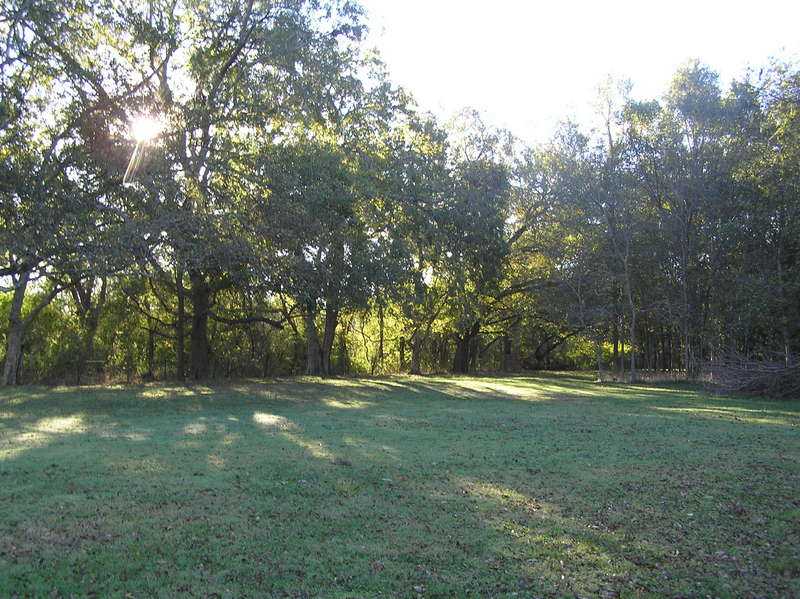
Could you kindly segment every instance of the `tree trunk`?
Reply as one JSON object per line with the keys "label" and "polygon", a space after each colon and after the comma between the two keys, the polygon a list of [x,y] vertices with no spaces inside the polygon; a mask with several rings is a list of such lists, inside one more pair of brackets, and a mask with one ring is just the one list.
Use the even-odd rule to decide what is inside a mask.
{"label": "tree trunk", "polygon": [[411,363],[409,373],[415,375],[421,375],[421,363],[422,341],[418,334],[412,338],[412,348]]}
{"label": "tree trunk", "polygon": [[347,335],[351,327],[352,319],[352,315],[340,333],[339,342],[338,373],[342,375],[348,374],[349,370],[349,353],[347,341]]}
{"label": "tree trunk", "polygon": [[469,345],[469,371],[473,372],[477,372],[478,368],[478,362],[480,351],[479,344],[479,340],[477,335],[472,335]]}
{"label": "tree trunk", "polygon": [[442,371],[446,369],[448,363],[449,357],[449,340],[447,336],[441,335],[438,344],[437,354],[438,356],[438,368]]}
{"label": "tree trunk", "polygon": [[80,324],[83,331],[82,345],[76,372],[77,384],[81,384],[82,375],[88,372],[88,366],[94,357],[94,349],[96,334],[98,328],[100,316],[106,300],[107,281],[104,277],[100,279],[100,289],[98,294],[94,294],[95,278],[91,277],[85,281],[76,276],[72,278],[71,291],[78,313]]}
{"label": "tree trunk", "polygon": [[325,320],[321,350],[323,375],[330,376],[334,374],[332,368],[331,358],[335,337],[335,333],[338,323],[338,309],[329,306],[326,310],[325,316]]}
{"label": "tree trunk", "polygon": [[155,365],[154,361],[155,349],[155,342],[154,323],[149,322],[146,350],[146,354],[147,370],[144,376],[145,380],[153,380],[155,377]]}
{"label": "tree trunk", "polygon": [[480,330],[480,323],[474,323],[473,326],[463,333],[463,335],[456,335],[456,348],[453,363],[453,372],[464,374],[468,373],[470,368],[470,363],[475,368],[477,349],[474,344]]}
{"label": "tree trunk", "polygon": [[18,376],[21,368],[22,354],[22,348],[25,327],[22,318],[22,309],[26,290],[30,275],[30,271],[23,271],[16,282],[16,286],[12,298],[7,335],[6,356],[1,384],[5,386],[18,385]]}
{"label": "tree trunk", "polygon": [[191,271],[189,275],[191,287],[190,291],[193,310],[192,315],[190,338],[190,377],[196,380],[208,378],[210,371],[210,363],[211,351],[208,334],[208,317],[210,309],[210,289],[204,276],[198,271]]}
{"label": "tree trunk", "polygon": [[510,370],[512,350],[512,341],[510,336],[507,333],[502,340],[502,357],[501,370],[504,372],[509,372]]}
{"label": "tree trunk", "polygon": [[468,373],[469,367],[469,353],[470,337],[467,332],[463,336],[459,335],[456,335],[456,345],[452,371],[456,373],[464,374]]}
{"label": "tree trunk", "polygon": [[304,316],[307,351],[305,374],[313,376],[322,376],[324,373],[323,368],[322,351],[320,342],[315,323],[315,311],[309,307],[306,310]]}
{"label": "tree trunk", "polygon": [[632,298],[629,298],[630,304],[629,303],[630,312],[629,334],[630,342],[630,383],[636,382],[638,377],[637,372],[636,357],[637,343],[636,318],[637,316],[635,307],[634,307]]}
{"label": "tree trunk", "polygon": [[176,352],[176,378],[180,381],[185,380],[186,369],[185,348],[185,325],[186,321],[185,298],[185,289],[183,285],[183,272],[179,270],[176,274],[177,304],[177,311],[175,324],[176,340],[175,350]]}
{"label": "tree trunk", "polygon": [[399,342],[399,368],[400,372],[405,371],[405,348],[406,342],[404,337],[400,337]]}

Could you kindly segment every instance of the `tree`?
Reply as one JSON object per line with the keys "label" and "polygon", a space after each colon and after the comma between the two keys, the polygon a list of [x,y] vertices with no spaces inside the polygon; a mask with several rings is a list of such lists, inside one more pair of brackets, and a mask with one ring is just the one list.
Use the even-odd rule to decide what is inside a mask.
{"label": "tree", "polygon": [[656,104],[638,106],[629,112],[630,142],[637,157],[636,163],[642,192],[657,212],[661,229],[674,269],[672,276],[679,293],[677,300],[680,315],[678,326],[682,334],[684,367],[690,377],[697,376],[701,360],[709,290],[709,235],[713,221],[708,219],[725,200],[728,165],[722,141],[725,129],[725,117],[716,73],[695,61],[678,71],[674,78],[663,107]]}

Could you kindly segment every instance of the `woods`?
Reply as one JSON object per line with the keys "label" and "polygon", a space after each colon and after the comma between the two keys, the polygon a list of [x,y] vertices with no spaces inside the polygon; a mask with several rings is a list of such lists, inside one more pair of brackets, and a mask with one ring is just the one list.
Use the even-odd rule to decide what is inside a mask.
{"label": "woods", "polygon": [[[777,60],[723,88],[714,69],[696,61],[685,64],[660,99],[635,98],[628,83],[609,80],[598,89],[594,129],[565,121],[547,144],[531,147],[467,109],[446,123],[418,109],[410,92],[395,86],[377,55],[362,42],[367,23],[359,6],[346,0],[263,2],[153,0],[141,3],[10,0],[0,10],[0,218],[3,384],[215,377],[500,371],[547,368],[594,368],[600,375],[636,379],[642,371],[661,371],[695,378],[768,359],[796,372],[800,339],[800,70]],[[129,124],[142,115],[159,119],[160,133],[139,148],[138,170],[122,185],[137,143]]]}

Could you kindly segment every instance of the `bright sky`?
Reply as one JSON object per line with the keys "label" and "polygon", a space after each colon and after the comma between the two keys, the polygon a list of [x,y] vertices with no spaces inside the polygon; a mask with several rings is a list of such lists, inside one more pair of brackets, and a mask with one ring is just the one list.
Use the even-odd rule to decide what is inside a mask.
{"label": "bright sky", "polygon": [[744,75],[746,67],[763,67],[771,56],[797,59],[800,54],[800,0],[672,0],[668,1],[630,0],[583,1],[574,0],[362,0],[372,31],[370,43],[380,50],[394,81],[410,90],[421,106],[446,119],[465,105],[479,109],[491,124],[507,128],[530,143],[548,139],[558,121],[570,116],[587,123],[596,87],[609,74],[633,81],[633,97],[643,99],[657,98],[665,91],[675,70],[690,58],[697,58],[720,73],[722,85]]}

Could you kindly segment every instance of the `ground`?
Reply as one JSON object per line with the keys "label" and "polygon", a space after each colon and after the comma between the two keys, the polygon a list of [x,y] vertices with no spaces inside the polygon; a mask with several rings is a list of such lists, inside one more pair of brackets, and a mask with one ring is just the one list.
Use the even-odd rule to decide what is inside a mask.
{"label": "ground", "polygon": [[763,401],[717,396],[691,386],[599,385],[577,374],[506,378],[386,378],[351,380],[305,379],[180,386],[159,384],[113,388],[23,388],[0,391],[0,597],[182,598],[187,597],[800,597],[800,401]]}

